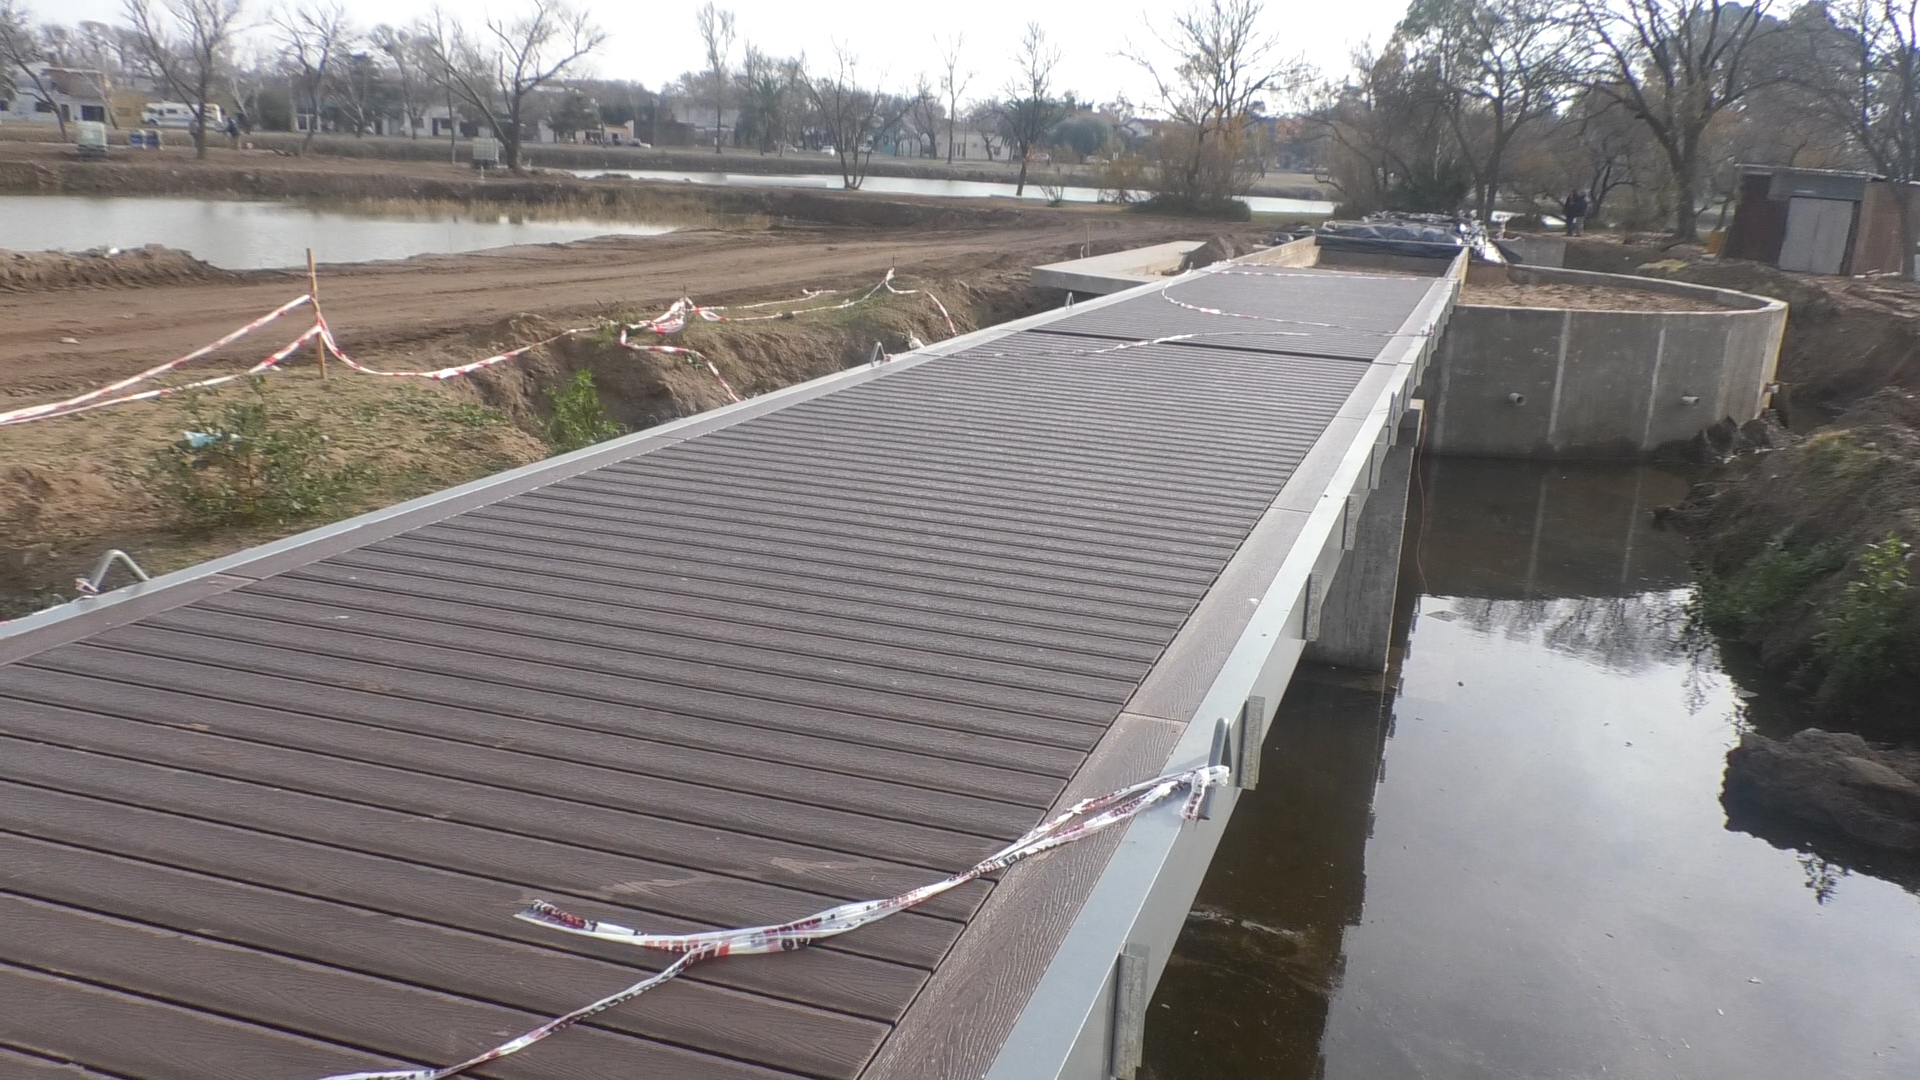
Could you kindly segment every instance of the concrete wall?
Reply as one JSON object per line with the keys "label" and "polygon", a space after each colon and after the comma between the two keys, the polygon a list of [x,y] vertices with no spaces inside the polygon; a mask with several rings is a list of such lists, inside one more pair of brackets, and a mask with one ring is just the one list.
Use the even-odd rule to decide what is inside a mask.
{"label": "concrete wall", "polygon": [[1645,457],[1667,444],[1687,440],[1720,419],[1751,420],[1766,406],[1786,317],[1785,303],[1748,294],[1653,279],[1548,268],[1514,267],[1506,271],[1509,281],[1604,285],[1689,297],[1719,309],[1696,312],[1616,311],[1456,305],[1423,390],[1432,414],[1428,448],[1440,454],[1577,458]]}

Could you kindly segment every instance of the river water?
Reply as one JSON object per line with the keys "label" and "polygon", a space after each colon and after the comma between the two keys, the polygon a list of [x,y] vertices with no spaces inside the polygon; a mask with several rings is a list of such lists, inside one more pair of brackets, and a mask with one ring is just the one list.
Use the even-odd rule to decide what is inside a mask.
{"label": "river water", "polygon": [[[573,170],[574,175],[588,179],[608,177],[727,186],[763,186],[842,190],[843,182],[839,175],[809,174],[772,174],[601,169],[597,170]],[[879,193],[968,198],[1015,197],[1015,184],[990,182],[869,176],[864,180],[861,190]],[[1332,216],[1333,202],[1247,195],[1244,200],[1253,212],[1309,216]],[[1063,201],[1089,203],[1099,202],[1099,189],[1075,186],[1062,188]],[[1050,198],[1037,183],[1029,182],[1020,198],[1042,202]]]}
{"label": "river water", "polygon": [[283,203],[194,199],[62,196],[0,196],[0,249],[19,251],[55,250],[80,251],[104,247],[127,249],[153,244],[182,249],[215,266],[235,270],[304,266],[306,249],[311,248],[320,262],[343,263],[406,258],[421,254],[446,254],[523,244],[562,243],[599,235],[654,235],[671,231],[670,226],[585,220],[529,220],[515,216],[438,213],[384,215]]}
{"label": "river water", "polygon": [[1150,1009],[1145,1076],[1160,1080],[1253,1076],[1278,1080],[1723,1080],[1909,1080],[1920,1075],[1920,898],[1903,887],[1731,826],[1719,800],[1725,753],[1766,699],[1733,681],[1712,649],[1686,630],[1687,556],[1679,537],[1651,528],[1648,509],[1684,495],[1686,478],[1652,469],[1453,460],[1429,462],[1414,501],[1429,512],[1411,527],[1400,596],[1404,643],[1386,680],[1305,670],[1288,693],[1263,760],[1261,787],[1241,800]]}

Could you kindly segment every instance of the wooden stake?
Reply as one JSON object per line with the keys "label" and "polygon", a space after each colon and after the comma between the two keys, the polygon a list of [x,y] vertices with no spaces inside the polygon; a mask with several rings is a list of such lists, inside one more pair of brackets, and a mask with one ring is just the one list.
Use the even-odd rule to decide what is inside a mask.
{"label": "wooden stake", "polygon": [[[317,273],[313,251],[309,247],[306,251],[307,268],[309,275],[310,300],[317,322],[320,315],[318,296]],[[326,345],[324,337],[316,337],[315,344],[316,357],[322,381],[328,380]]]}

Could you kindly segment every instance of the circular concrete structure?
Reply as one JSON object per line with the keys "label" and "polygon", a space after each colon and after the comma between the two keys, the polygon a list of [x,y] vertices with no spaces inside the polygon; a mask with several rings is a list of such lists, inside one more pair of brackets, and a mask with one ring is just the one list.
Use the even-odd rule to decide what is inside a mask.
{"label": "circular concrete structure", "polygon": [[1429,411],[1427,445],[1432,452],[1458,455],[1587,458],[1642,458],[1667,445],[1690,439],[1725,416],[1744,423],[1767,406],[1788,309],[1784,301],[1728,290],[1650,278],[1543,267],[1475,266],[1468,280],[1547,285],[1596,286],[1683,298],[1702,308],[1688,311],[1499,306],[1456,303],[1424,385]]}

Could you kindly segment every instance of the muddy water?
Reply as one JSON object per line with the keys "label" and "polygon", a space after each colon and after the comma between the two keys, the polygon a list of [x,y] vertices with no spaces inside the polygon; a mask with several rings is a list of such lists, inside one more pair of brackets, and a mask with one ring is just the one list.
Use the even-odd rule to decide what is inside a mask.
{"label": "muddy water", "polygon": [[[631,179],[729,186],[767,186],[830,189],[838,190],[844,187],[841,176],[822,174],[779,174],[592,169],[572,171],[582,178],[622,177]],[[867,192],[965,198],[1003,197],[1012,198],[1019,189],[1012,183],[871,176],[864,180],[860,189]],[[1305,216],[1332,216],[1334,205],[1331,201],[1295,199],[1268,196],[1247,196],[1243,198],[1253,212]],[[1064,202],[1094,203],[1100,201],[1100,189],[1067,185],[1058,190]],[[1051,197],[1038,182],[1030,181],[1019,198],[1046,202]]]}
{"label": "muddy water", "polygon": [[438,214],[391,216],[307,207],[282,203],[192,199],[60,196],[0,196],[0,249],[19,251],[57,250],[81,251],[102,247],[132,248],[153,244],[182,249],[215,266],[232,270],[301,266],[310,247],[320,262],[341,263],[405,258],[428,253],[448,254],[521,244],[560,243],[607,234],[652,235],[670,231],[670,226],[593,221],[535,221],[509,216]]}
{"label": "muddy water", "polygon": [[1426,523],[1413,526],[1401,596],[1405,645],[1386,681],[1319,672],[1295,679],[1264,759],[1261,789],[1242,800],[1150,1010],[1145,1075],[1163,1080],[1218,1077],[1475,1080],[1912,1078],[1920,1075],[1920,897],[1900,886],[1731,827],[1718,799],[1726,751],[1763,697],[1753,698],[1686,629],[1686,554],[1676,536],[1650,528],[1647,508],[1680,498],[1686,481],[1655,470],[1449,460],[1426,470]]}

